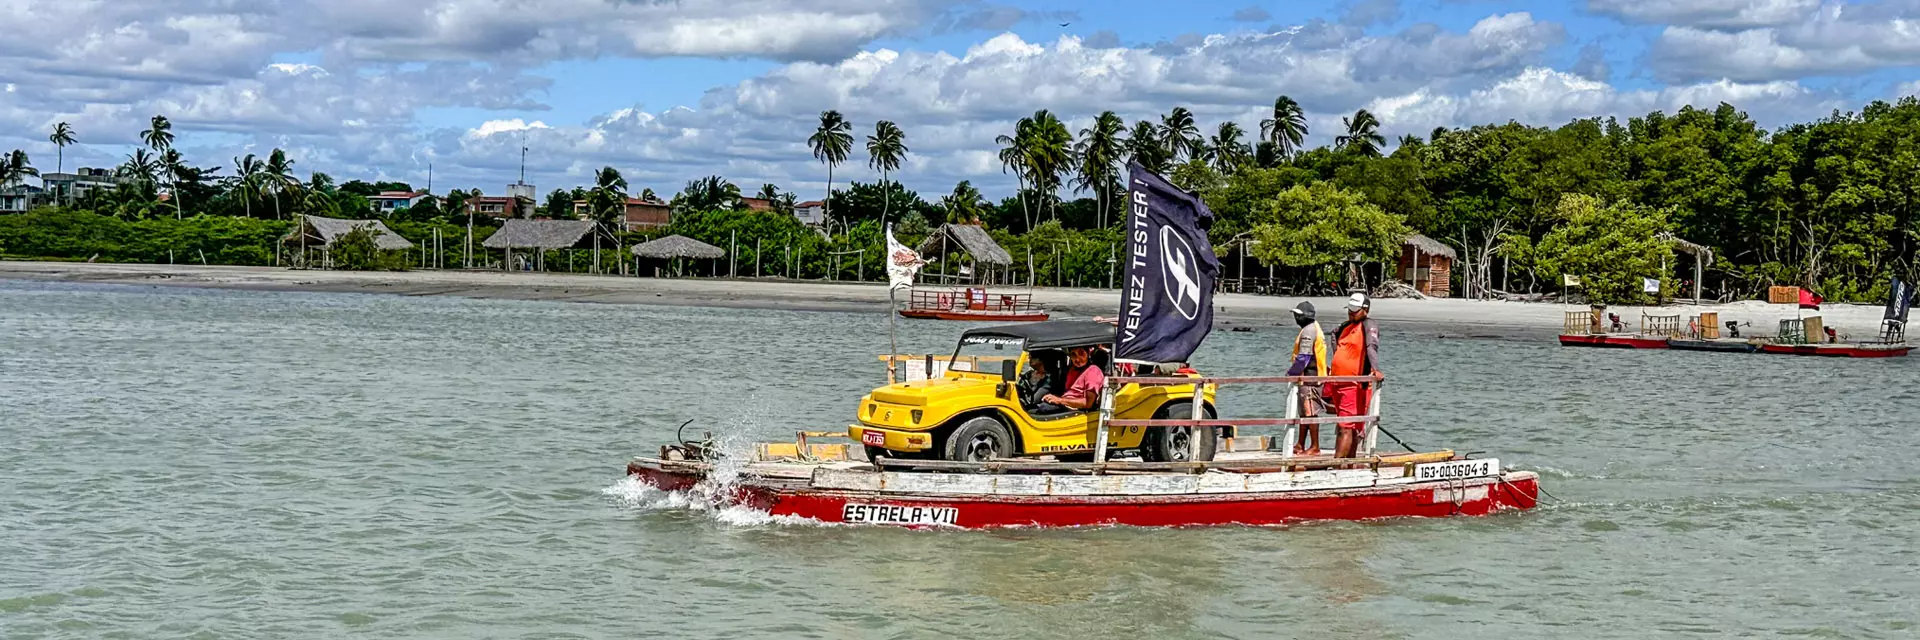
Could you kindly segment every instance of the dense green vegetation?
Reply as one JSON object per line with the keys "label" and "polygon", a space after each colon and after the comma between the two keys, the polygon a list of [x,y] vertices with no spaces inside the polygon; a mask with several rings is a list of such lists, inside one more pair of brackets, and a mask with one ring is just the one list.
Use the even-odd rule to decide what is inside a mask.
{"label": "dense green vegetation", "polygon": [[[1219,251],[1245,247],[1252,261],[1297,281],[1338,281],[1350,259],[1390,260],[1409,230],[1440,240],[1460,253],[1455,290],[1533,292],[1558,290],[1562,275],[1579,275],[1599,301],[1638,301],[1641,278],[1660,278],[1671,292],[1691,290],[1691,258],[1676,257],[1661,233],[1710,247],[1714,255],[1701,284],[1710,297],[1750,298],[1776,283],[1809,286],[1833,300],[1879,301],[1891,275],[1913,277],[1920,232],[1920,102],[1911,97],[1768,132],[1731,105],[1630,118],[1582,119],[1555,127],[1497,124],[1399,137],[1390,152],[1378,118],[1364,111],[1345,117],[1331,147],[1303,149],[1307,120],[1296,102],[1282,95],[1252,139],[1231,121],[1205,130],[1185,108],[1130,125],[1109,111],[1076,133],[1052,112],[1036,111],[998,139],[998,157],[1019,188],[996,203],[968,182],[931,201],[891,180],[909,151],[907,131],[881,120],[865,138],[868,164],[883,176],[879,183],[833,183],[832,171],[860,149],[854,124],[838,112],[824,112],[808,143],[831,185],[825,234],[791,218],[796,195],[765,184],[754,195],[774,203],[772,212],[750,211],[738,186],[717,175],[691,181],[667,202],[643,188],[639,199],[671,205],[676,217],[670,229],[612,235],[617,248],[674,232],[734,250],[731,272],[813,278],[881,278],[882,221],[895,221],[902,240],[913,244],[938,222],[982,223],[1015,257],[1020,278],[1044,285],[1104,285],[1111,276],[1126,162],[1140,163],[1206,198],[1219,217],[1211,233]],[[272,239],[294,214],[363,218],[369,196],[409,184],[335,181],[318,172],[301,181],[284,152],[235,158],[233,168],[191,166],[172,147],[171,124],[157,116],[117,173],[130,181],[118,189],[63,200],[70,206],[0,220],[0,250],[13,256],[158,262],[165,259],[265,265],[273,259]],[[398,234],[425,244],[437,228],[443,241],[411,263],[459,265],[464,257],[465,201],[481,191],[457,189],[386,218]],[[619,171],[607,166],[587,186],[553,191],[529,215],[566,218],[581,200],[591,218],[614,223],[630,191]],[[36,173],[25,153],[0,154],[0,183]],[[62,148],[78,142],[64,125],[51,136]],[[603,251],[601,269],[616,270],[620,254]],[[475,245],[493,223],[476,217]],[[547,268],[564,268],[565,256],[553,254]]]}

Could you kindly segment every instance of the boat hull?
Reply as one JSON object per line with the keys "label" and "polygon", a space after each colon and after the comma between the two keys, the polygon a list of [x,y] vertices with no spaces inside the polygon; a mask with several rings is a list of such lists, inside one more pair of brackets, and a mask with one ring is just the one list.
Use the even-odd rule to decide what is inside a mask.
{"label": "boat hull", "polygon": [[1862,358],[1905,357],[1912,348],[1906,345],[1890,346],[1873,346],[1850,344],[1769,344],[1761,346],[1761,351],[1767,353],[1808,356]]}
{"label": "boat hull", "polygon": [[1036,322],[1050,320],[1050,315],[1044,312],[1022,313],[1003,313],[916,309],[903,309],[898,312],[903,317],[915,319],[951,320],[964,321],[1021,322]]}
{"label": "boat hull", "polygon": [[1656,338],[1631,335],[1563,335],[1558,336],[1561,346],[1639,349],[1669,349],[1669,339],[1662,337]]}
{"label": "boat hull", "polygon": [[1759,347],[1756,343],[1743,340],[1704,340],[1670,339],[1667,347],[1674,350],[1746,353],[1751,353],[1757,351]]}
{"label": "boat hull", "polygon": [[[724,498],[779,516],[800,517],[827,523],[969,528],[1127,526],[1172,527],[1239,525],[1276,525],[1315,520],[1362,520],[1403,517],[1482,516],[1502,511],[1531,509],[1538,503],[1538,478],[1532,472],[1510,471],[1498,476],[1345,489],[1208,494],[1066,496],[1035,496],[886,493],[812,488],[794,483],[746,481],[730,489]],[[630,463],[629,473],[643,482],[665,490],[687,490],[699,482],[699,476]],[[922,524],[937,513],[938,524]]]}

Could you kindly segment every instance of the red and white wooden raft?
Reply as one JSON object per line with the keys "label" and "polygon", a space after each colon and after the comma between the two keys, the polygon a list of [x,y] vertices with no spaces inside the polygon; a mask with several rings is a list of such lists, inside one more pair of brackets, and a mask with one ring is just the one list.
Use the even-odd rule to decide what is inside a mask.
{"label": "red and white wooden raft", "polygon": [[[716,501],[744,505],[776,515],[801,517],[831,523],[973,528],[1123,525],[1144,526],[1271,525],[1310,520],[1353,520],[1398,517],[1477,516],[1532,508],[1538,500],[1538,479],[1535,473],[1505,469],[1497,458],[1467,459],[1449,450],[1395,454],[1375,454],[1379,395],[1376,388],[1369,416],[1301,418],[1292,400],[1287,418],[1151,420],[1108,420],[1100,433],[1129,428],[1285,426],[1288,432],[1277,441],[1263,435],[1221,438],[1221,451],[1209,462],[1148,462],[1117,460],[1077,464],[1025,459],[970,463],[925,460],[857,460],[848,445],[811,443],[808,438],[845,435],[802,432],[794,443],[762,443],[744,461],[706,461],[698,446],[668,445],[658,457],[637,457],[627,464],[627,474],[662,490],[700,492]],[[1350,459],[1291,455],[1292,431],[1303,425],[1362,421],[1368,426],[1359,453]],[[1116,377],[1109,380],[1108,399],[1120,384],[1213,385],[1243,383],[1289,384],[1289,399],[1297,398],[1298,385],[1344,380],[1377,386],[1378,377],[1160,378]],[[716,466],[727,467],[728,484],[715,485]],[[1090,444],[1104,452],[1105,436]]]}

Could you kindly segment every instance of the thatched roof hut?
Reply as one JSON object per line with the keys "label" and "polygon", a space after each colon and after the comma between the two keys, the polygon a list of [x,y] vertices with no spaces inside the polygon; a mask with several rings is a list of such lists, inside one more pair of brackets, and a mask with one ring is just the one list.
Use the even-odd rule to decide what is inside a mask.
{"label": "thatched roof hut", "polygon": [[492,249],[539,249],[544,250],[590,248],[596,226],[596,222],[581,220],[555,220],[509,219],[493,234],[482,243],[484,247]]}
{"label": "thatched roof hut", "polygon": [[681,235],[671,235],[634,246],[631,251],[638,257],[653,259],[677,259],[681,258],[702,259],[717,259],[726,256],[725,250]]}
{"label": "thatched roof hut", "polygon": [[1444,257],[1450,260],[1457,259],[1456,251],[1450,246],[1418,233],[1408,236],[1401,245],[1414,247],[1423,255]]}
{"label": "thatched roof hut", "polygon": [[376,245],[382,250],[404,250],[413,248],[415,244],[389,229],[382,221],[327,218],[302,215],[298,226],[282,239],[283,245],[302,246],[325,249],[330,247],[334,241],[358,228],[367,228],[374,232]]}
{"label": "thatched roof hut", "polygon": [[[981,226],[973,225],[943,224],[935,230],[921,243],[918,252],[923,255],[939,255],[946,246],[957,245],[973,257],[977,264],[1004,266],[1013,265],[1013,257],[994,240]],[[951,245],[943,245],[943,241],[951,243]]]}
{"label": "thatched roof hut", "polygon": [[1451,270],[1457,254],[1452,247],[1426,236],[1415,233],[1403,240],[1394,277],[1407,283],[1414,291],[1426,296],[1445,298],[1451,296]]}

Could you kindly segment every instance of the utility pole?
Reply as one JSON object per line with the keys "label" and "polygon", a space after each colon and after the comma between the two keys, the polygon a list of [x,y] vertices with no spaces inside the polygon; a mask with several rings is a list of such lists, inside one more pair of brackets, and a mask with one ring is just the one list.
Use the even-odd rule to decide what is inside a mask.
{"label": "utility pole", "polygon": [[426,192],[431,195],[432,191],[432,183],[433,165],[430,161],[427,176],[427,185]]}

